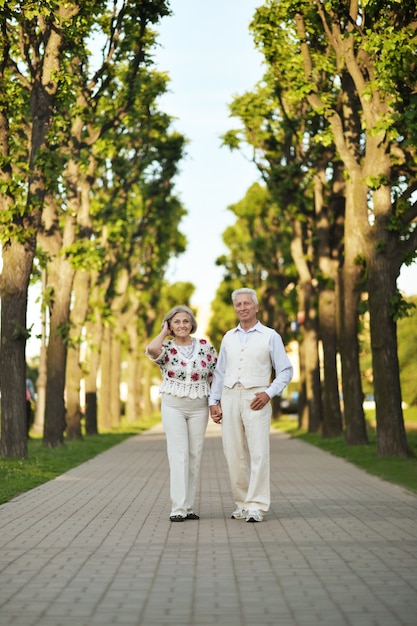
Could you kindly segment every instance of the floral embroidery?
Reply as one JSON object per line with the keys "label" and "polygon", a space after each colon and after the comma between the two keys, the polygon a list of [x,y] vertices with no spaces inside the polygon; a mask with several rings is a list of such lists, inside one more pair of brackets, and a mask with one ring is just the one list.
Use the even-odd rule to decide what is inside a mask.
{"label": "floral embroidery", "polygon": [[207,396],[217,360],[217,353],[213,346],[205,339],[197,339],[197,351],[194,355],[198,354],[198,358],[192,360],[188,360],[180,355],[171,338],[163,343],[161,355],[155,361],[159,366],[162,372],[163,380],[160,390],[163,392],[171,393],[178,396],[201,397]]}

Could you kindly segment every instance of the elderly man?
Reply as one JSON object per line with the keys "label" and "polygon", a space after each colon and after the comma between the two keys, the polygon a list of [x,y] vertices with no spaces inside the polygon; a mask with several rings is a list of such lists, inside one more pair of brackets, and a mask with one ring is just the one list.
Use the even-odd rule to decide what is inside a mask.
{"label": "elderly man", "polygon": [[[261,522],[270,506],[270,447],[269,434],[272,409],[270,399],[281,394],[292,378],[293,369],[280,336],[276,331],[263,325],[257,320],[258,304],[256,293],[253,289],[242,288],[232,292],[232,300],[239,322],[238,326],[228,331],[223,338],[210,392],[209,401],[211,418],[217,423],[222,423],[223,448],[228,466],[234,500],[237,507],[230,516],[234,519],[244,519],[248,522]],[[272,370],[276,376],[271,382]]]}

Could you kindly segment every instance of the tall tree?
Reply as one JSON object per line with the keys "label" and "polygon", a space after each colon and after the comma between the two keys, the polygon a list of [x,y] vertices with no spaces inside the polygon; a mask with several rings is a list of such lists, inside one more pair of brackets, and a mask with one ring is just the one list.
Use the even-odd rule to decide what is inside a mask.
{"label": "tall tree", "polygon": [[[45,420],[44,444],[52,446],[62,443],[65,426],[64,394],[71,293],[75,270],[72,258],[81,238],[88,239],[91,233],[89,201],[101,145],[114,128],[112,150],[117,151],[118,147],[114,141],[117,136],[129,135],[134,124],[138,129],[141,139],[142,172],[150,163],[147,157],[152,141],[152,118],[156,99],[165,89],[166,79],[147,69],[151,63],[150,50],[155,41],[151,26],[167,13],[166,3],[124,2],[111,13],[104,6],[102,24],[103,48],[103,64],[91,74],[91,59],[85,54],[83,45],[91,32],[91,19],[98,19],[88,11],[83,15],[86,26],[78,32],[78,46],[68,64],[68,72],[74,93],[75,106],[62,133],[57,132],[61,145],[65,145],[64,136],[69,147],[65,168],[61,179],[65,193],[65,210],[59,208],[54,212],[56,225],[63,224],[63,229],[46,230],[42,242],[46,248],[54,247],[49,274],[52,287],[56,295],[51,301],[52,306],[48,360],[47,402]],[[65,132],[67,126],[70,130],[69,135]]]}
{"label": "tall tree", "polygon": [[[341,300],[340,349],[342,354],[343,388],[348,442],[365,442],[358,346],[358,308],[361,291],[368,288],[371,319],[375,392],[377,401],[378,443],[379,455],[409,454],[402,417],[396,339],[396,319],[404,307],[396,288],[396,281],[402,262],[408,262],[415,255],[417,232],[413,223],[417,210],[413,193],[416,189],[415,166],[416,11],[414,2],[393,3],[379,2],[322,2],[318,0],[270,0],[257,10],[252,26],[267,63],[275,74],[274,87],[280,115],[267,113],[257,125],[264,133],[273,128],[269,136],[278,137],[276,126],[286,122],[290,104],[299,102],[308,121],[299,145],[305,144],[311,136],[311,146],[334,146],[344,167],[345,223],[343,265],[339,277]],[[250,143],[262,151],[261,158],[267,160],[267,142],[255,143],[247,128]],[[295,179],[288,158],[285,164],[288,184]],[[323,122],[314,127],[314,113]],[[292,125],[298,120],[292,115],[290,121]],[[318,162],[310,158],[310,166]]]}
{"label": "tall tree", "polygon": [[1,393],[1,454],[5,456],[27,456],[25,430],[25,361],[27,292],[36,246],[36,236],[40,223],[43,204],[48,185],[48,172],[44,167],[47,138],[56,109],[60,85],[63,51],[70,46],[80,8],[77,2],[44,2],[34,6],[32,2],[12,1],[1,7],[0,14],[1,41],[0,46],[0,138],[1,153],[0,176],[2,181],[1,200],[1,230],[3,265],[0,283],[1,309],[0,389]]}
{"label": "tall tree", "polygon": [[[358,290],[358,270],[353,270],[355,265],[364,272],[369,299],[371,338],[377,417],[379,455],[410,455],[403,422],[396,328],[401,300],[396,283],[402,263],[415,253],[417,245],[417,229],[411,224],[417,213],[417,203],[411,198],[417,182],[415,167],[408,165],[416,161],[415,120],[417,105],[415,98],[417,82],[416,54],[417,50],[417,16],[414,2],[388,3],[379,1],[340,3],[313,1],[302,3],[290,3],[298,34],[310,104],[328,118],[334,141],[345,167],[347,181],[346,196],[344,298]],[[340,79],[340,95],[346,104],[342,113],[338,110],[327,86],[318,84],[317,78],[322,70],[322,63],[310,43],[317,37],[325,40],[329,54],[335,58]]]}

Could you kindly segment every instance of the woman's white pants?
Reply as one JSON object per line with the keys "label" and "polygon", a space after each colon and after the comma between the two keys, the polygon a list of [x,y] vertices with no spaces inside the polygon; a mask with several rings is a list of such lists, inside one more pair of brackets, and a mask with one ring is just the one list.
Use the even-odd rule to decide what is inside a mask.
{"label": "woman's white pants", "polygon": [[178,397],[163,392],[161,405],[162,421],[166,436],[168,458],[170,469],[170,493],[172,505],[171,515],[180,515],[185,516],[193,511],[206,429],[208,421],[209,410],[207,397],[192,399],[185,397]]}

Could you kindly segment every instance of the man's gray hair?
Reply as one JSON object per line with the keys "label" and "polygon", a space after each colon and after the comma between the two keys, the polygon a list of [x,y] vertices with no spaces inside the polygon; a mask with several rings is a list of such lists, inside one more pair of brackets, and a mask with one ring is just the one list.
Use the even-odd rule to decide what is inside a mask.
{"label": "man's gray hair", "polygon": [[256,305],[258,305],[258,299],[255,290],[248,288],[241,288],[233,291],[231,296],[233,304],[235,303],[235,300],[238,295],[243,294],[249,294],[253,300]]}

